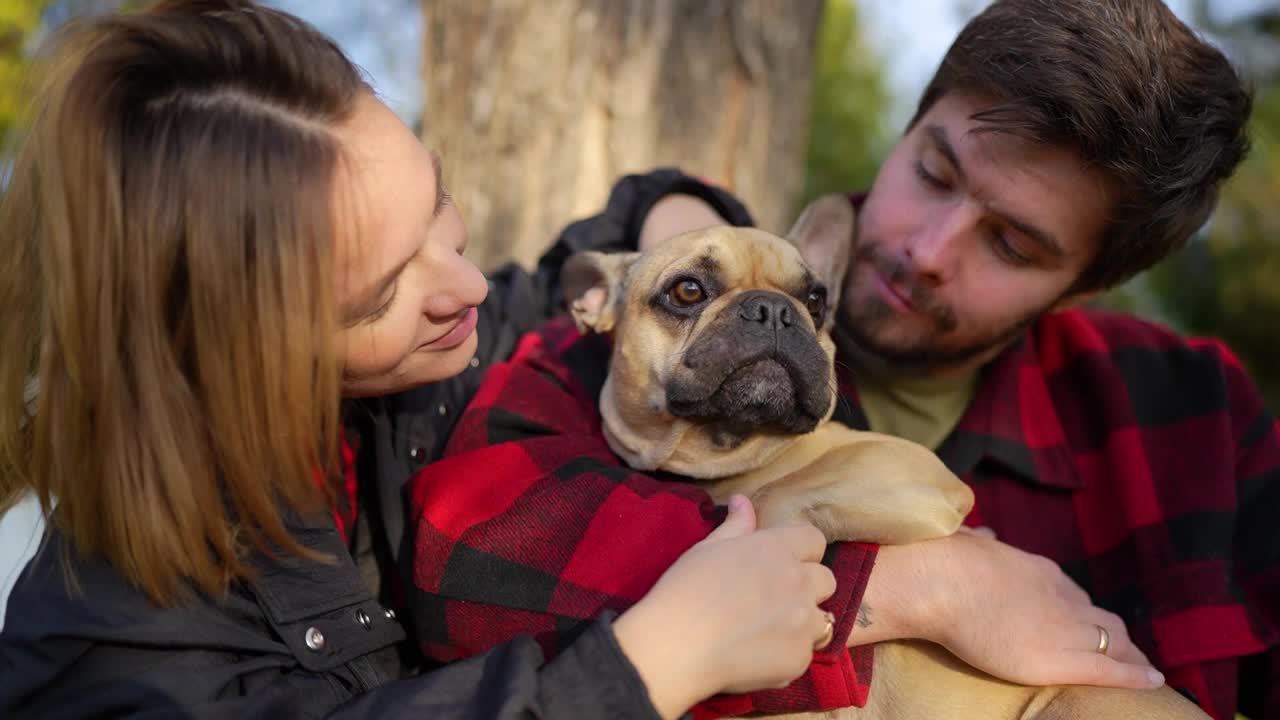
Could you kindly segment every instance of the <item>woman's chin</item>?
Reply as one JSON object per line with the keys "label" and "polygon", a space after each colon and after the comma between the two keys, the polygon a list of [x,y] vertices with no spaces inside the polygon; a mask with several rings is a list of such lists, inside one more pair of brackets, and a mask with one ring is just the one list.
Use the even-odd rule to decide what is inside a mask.
{"label": "woman's chin", "polygon": [[391,392],[403,390],[429,383],[446,380],[460,374],[469,368],[478,348],[478,335],[473,331],[464,341],[449,349],[435,350],[425,348],[417,352],[410,358],[413,362],[413,371],[402,378],[405,386]]}
{"label": "woman's chin", "polygon": [[446,380],[460,374],[469,368],[478,346],[477,334],[473,332],[466,340],[451,348],[439,350],[420,348],[410,353],[394,368],[377,374],[357,377],[349,376],[343,378],[342,396],[349,399],[390,395],[435,382]]}

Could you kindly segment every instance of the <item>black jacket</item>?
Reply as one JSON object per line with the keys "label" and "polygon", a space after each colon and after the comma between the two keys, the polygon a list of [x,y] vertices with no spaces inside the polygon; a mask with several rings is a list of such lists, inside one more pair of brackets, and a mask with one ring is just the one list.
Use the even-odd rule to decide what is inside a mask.
{"label": "black jacket", "polygon": [[[512,266],[492,275],[490,294],[481,310],[478,363],[456,379],[349,407],[350,436],[357,440],[362,498],[353,556],[328,517],[290,526],[304,545],[339,558],[335,564],[255,557],[256,579],[231,588],[225,598],[194,597],[174,608],[158,609],[103,561],[77,558],[59,532],[47,526],[34,497],[26,499],[0,517],[0,718],[160,717],[273,718],[416,716],[434,718],[648,718],[656,716],[638,675],[618,647],[606,616],[586,628],[569,648],[549,663],[533,640],[521,639],[471,659],[416,675],[415,650],[389,600],[394,583],[381,583],[402,556],[406,506],[401,491],[411,472],[439,455],[459,412],[477,388],[485,367],[510,355],[519,336],[560,308],[557,272],[570,253],[584,249],[619,250],[634,246],[644,215],[658,198],[677,191],[702,196],[733,223],[750,223],[744,209],[729,196],[669,169],[623,179],[614,189],[605,213],[569,226],[532,275]],[[67,583],[66,562],[76,583]]]}

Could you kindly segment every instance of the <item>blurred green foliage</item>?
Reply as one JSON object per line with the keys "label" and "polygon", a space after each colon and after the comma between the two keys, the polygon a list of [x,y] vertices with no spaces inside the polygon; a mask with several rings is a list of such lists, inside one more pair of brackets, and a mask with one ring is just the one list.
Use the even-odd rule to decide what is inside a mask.
{"label": "blurred green foliage", "polygon": [[889,135],[884,124],[891,100],[885,84],[882,61],[867,44],[861,31],[857,4],[846,0],[827,0],[818,33],[805,184],[801,207],[816,196],[828,192],[846,192],[870,187],[881,161],[889,148]]}
{"label": "blurred green foliage", "polygon": [[39,28],[42,14],[49,0],[0,0],[0,139],[7,137],[12,129],[21,122],[26,105],[27,45],[29,40]]}
{"label": "blurred green foliage", "polygon": [[1273,413],[1280,412],[1280,66],[1266,67],[1266,58],[1280,57],[1280,12],[1270,11],[1226,27],[1212,26],[1205,11],[1201,13],[1203,24],[1235,50],[1234,55],[1248,59],[1244,65],[1255,90],[1255,107],[1250,126],[1252,150],[1236,174],[1223,188],[1218,208],[1208,226],[1184,249],[1132,282],[1108,294],[1103,303],[1149,315],[1185,332],[1221,338],[1240,358],[1262,390]]}

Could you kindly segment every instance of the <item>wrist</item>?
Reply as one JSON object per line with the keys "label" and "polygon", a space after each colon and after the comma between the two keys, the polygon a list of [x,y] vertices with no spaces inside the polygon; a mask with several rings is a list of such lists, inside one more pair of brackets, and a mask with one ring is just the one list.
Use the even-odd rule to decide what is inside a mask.
{"label": "wrist", "polygon": [[933,589],[935,585],[921,567],[920,556],[924,542],[912,545],[882,546],[879,550],[875,566],[871,573],[847,645],[851,647],[893,640],[908,639],[924,639],[940,642],[939,628],[946,623],[942,618],[943,604]]}
{"label": "wrist", "polygon": [[707,671],[707,663],[698,663],[694,654],[700,645],[686,634],[669,632],[677,624],[650,614],[646,601],[642,601],[614,621],[613,628],[618,644],[644,683],[652,704],[663,719],[676,719],[696,703],[719,692],[723,684]]}

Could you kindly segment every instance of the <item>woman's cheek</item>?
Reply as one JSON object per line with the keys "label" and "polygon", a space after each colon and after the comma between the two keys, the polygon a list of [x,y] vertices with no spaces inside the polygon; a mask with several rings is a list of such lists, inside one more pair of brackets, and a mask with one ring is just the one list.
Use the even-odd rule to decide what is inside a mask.
{"label": "woman's cheek", "polygon": [[386,317],[373,325],[348,332],[345,359],[345,366],[348,374],[358,377],[369,377],[392,372],[415,348],[414,324],[412,317]]}
{"label": "woman's cheek", "polygon": [[416,308],[407,303],[400,307],[390,316],[385,318],[386,322],[378,331],[374,338],[375,350],[381,357],[382,362],[390,369],[400,365],[408,356],[412,354],[422,340],[420,333],[423,316]]}

